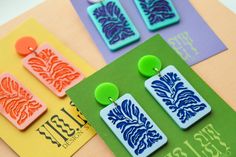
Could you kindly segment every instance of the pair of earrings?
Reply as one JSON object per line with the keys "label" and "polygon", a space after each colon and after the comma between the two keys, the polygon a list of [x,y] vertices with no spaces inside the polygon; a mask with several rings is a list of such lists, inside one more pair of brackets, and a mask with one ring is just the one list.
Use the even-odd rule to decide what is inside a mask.
{"label": "pair of earrings", "polygon": [[[101,83],[95,90],[95,98],[101,105],[109,105],[100,111],[100,116],[110,128],[117,137],[127,149],[132,156],[147,156],[162,146],[167,142],[167,137],[151,119],[134,98],[129,94],[122,95],[119,99],[119,91],[115,84],[109,83]],[[146,77],[152,77],[145,81],[145,87],[176,123],[181,129],[187,129],[210,112],[211,108],[207,102],[202,97],[181,74],[175,67],[171,65],[162,70],[161,69],[161,60],[155,56],[148,55],[141,58],[138,63],[138,69],[140,73]]]}
{"label": "pair of earrings", "polygon": [[[118,0],[88,0],[91,2],[96,4],[91,5],[93,6],[88,7],[87,11],[94,24],[108,47],[110,50],[114,51],[123,47],[140,39],[140,35],[124,9]],[[135,3],[147,27],[150,31],[154,31],[161,28],[165,27],[178,22],[180,18],[174,6],[170,0],[134,0]]]}
{"label": "pair of earrings", "polygon": [[[72,65],[67,61],[54,49],[50,45],[46,44],[38,45],[35,39],[31,37],[23,37],[18,40],[15,45],[16,50],[20,55],[24,57],[23,62],[24,67],[30,72],[56,95],[59,97],[64,97],[66,93],[64,92],[68,89],[81,81],[84,77],[80,70]],[[0,76],[0,113],[10,121],[14,126],[20,130],[24,130],[25,129],[47,110],[47,108],[39,99],[34,96],[20,83],[11,75],[6,73]]]}

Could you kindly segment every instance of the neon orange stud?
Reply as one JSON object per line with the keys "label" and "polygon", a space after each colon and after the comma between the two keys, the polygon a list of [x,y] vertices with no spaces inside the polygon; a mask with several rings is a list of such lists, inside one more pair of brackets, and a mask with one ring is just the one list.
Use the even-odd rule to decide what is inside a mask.
{"label": "neon orange stud", "polygon": [[21,38],[18,40],[17,41],[15,45],[16,50],[18,53],[19,54],[22,56],[26,56],[36,50],[38,45],[37,44],[36,40],[34,38],[27,36],[22,38]]}

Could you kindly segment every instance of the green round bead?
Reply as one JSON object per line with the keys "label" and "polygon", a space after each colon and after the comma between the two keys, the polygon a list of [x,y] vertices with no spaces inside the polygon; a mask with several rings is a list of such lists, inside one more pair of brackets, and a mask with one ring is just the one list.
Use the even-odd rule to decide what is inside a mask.
{"label": "green round bead", "polygon": [[96,101],[103,105],[108,105],[112,103],[109,99],[110,98],[114,101],[118,99],[119,95],[119,91],[117,86],[115,84],[107,82],[106,82],[104,83],[103,83],[97,86],[97,88],[95,90],[95,97]]}
{"label": "green round bead", "polygon": [[147,77],[151,77],[157,74],[157,71],[155,69],[159,70],[160,72],[161,68],[161,60],[157,57],[153,55],[146,55],[144,56],[139,60],[138,65],[138,69],[141,74]]}

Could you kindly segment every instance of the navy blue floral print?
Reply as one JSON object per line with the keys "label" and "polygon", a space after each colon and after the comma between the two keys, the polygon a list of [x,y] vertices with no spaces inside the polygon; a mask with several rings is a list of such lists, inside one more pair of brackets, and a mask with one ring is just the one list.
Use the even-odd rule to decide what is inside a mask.
{"label": "navy blue floral print", "polygon": [[145,150],[146,149],[150,147],[155,143],[164,138],[154,129],[153,130],[153,125],[151,125],[150,121],[148,121],[144,114],[140,111],[138,107],[133,104],[131,100],[127,99],[125,99],[120,105],[113,109],[108,113],[108,119],[120,130],[123,135],[123,139],[128,142],[129,146],[133,148],[136,155],[142,154]]}
{"label": "navy blue floral print", "polygon": [[95,9],[93,14],[102,26],[102,30],[108,40],[110,45],[113,45],[120,41],[124,40],[131,36],[135,35],[135,34],[130,26],[130,25],[123,14],[121,12],[120,8],[113,2],[109,2],[106,4],[104,4],[100,7]]}
{"label": "navy blue floral print", "polygon": [[157,23],[161,22],[167,19],[170,19],[175,17],[175,13],[173,13],[172,9],[168,1],[164,0],[139,0],[142,8],[146,15],[148,15],[148,18],[151,25],[153,25]]}
{"label": "navy blue floral print", "polygon": [[176,113],[181,122],[184,123],[193,117],[200,111],[204,110],[207,107],[206,104],[202,103],[198,96],[194,93],[194,91],[188,89],[177,75],[176,73],[170,72],[160,77],[160,80],[157,80],[153,81],[151,86],[155,91],[158,96],[162,98],[163,102],[165,102],[165,103],[172,112]]}

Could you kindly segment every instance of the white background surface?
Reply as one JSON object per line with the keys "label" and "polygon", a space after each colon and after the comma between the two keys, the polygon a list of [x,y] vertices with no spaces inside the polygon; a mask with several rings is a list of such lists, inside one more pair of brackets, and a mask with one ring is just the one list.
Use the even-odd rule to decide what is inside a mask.
{"label": "white background surface", "polygon": [[225,5],[225,6],[236,14],[236,0],[218,0]]}
{"label": "white background surface", "polygon": [[14,18],[28,10],[43,2],[45,0],[0,0],[0,25],[4,24],[10,20]]}

